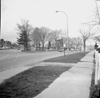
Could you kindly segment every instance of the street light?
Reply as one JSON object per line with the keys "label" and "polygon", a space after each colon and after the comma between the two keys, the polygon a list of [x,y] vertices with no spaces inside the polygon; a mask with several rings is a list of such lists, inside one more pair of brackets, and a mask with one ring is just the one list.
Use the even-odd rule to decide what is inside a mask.
{"label": "street light", "polygon": [[[68,17],[66,13],[62,11],[56,11],[56,13],[60,12],[64,14],[66,17],[67,29],[67,52],[69,55],[69,49],[68,36]],[[64,51],[64,57],[65,55],[65,49]],[[64,45],[65,47],[65,44]]]}

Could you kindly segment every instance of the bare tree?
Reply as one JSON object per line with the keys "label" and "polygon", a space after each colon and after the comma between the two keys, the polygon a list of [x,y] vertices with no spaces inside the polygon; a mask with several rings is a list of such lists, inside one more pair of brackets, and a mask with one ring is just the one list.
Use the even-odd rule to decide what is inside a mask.
{"label": "bare tree", "polygon": [[96,20],[97,24],[98,25],[100,26],[100,19],[99,8],[97,2],[98,1],[100,0],[95,0],[96,8],[96,16],[97,22]]}
{"label": "bare tree", "polygon": [[99,36],[95,36],[94,39],[96,41],[100,42],[100,34]]}
{"label": "bare tree", "polygon": [[47,40],[47,34],[49,33],[49,29],[45,27],[41,27],[39,31],[40,33],[40,39],[42,44],[42,48],[44,51],[44,45]]}
{"label": "bare tree", "polygon": [[[74,48],[74,43],[73,38],[70,38],[69,36],[68,41],[68,47],[70,51],[72,48]],[[66,45],[67,47],[67,38],[64,37],[63,40],[64,38],[64,42]]]}
{"label": "bare tree", "polygon": [[82,44],[82,41],[80,37],[75,37],[77,38],[73,38],[73,40],[75,47],[76,50],[81,48]]}
{"label": "bare tree", "polygon": [[33,42],[35,47],[36,47],[36,50],[38,50],[38,47],[40,51],[40,44],[41,40],[40,39],[40,34],[39,29],[40,28],[36,27],[31,34],[31,38]]}
{"label": "bare tree", "polygon": [[91,33],[91,29],[89,28],[90,29],[86,31],[81,29],[78,31],[80,32],[82,36],[83,44],[84,51],[86,51],[86,41],[89,39],[94,37],[95,33]]}
{"label": "bare tree", "polygon": [[51,33],[53,33],[53,37],[55,40],[55,41],[59,39],[59,35],[61,34],[61,30],[56,30]]}
{"label": "bare tree", "polygon": [[[100,1],[100,0],[94,0],[95,2],[95,9],[94,14],[91,21],[83,24],[90,26],[88,27],[93,30],[94,30],[94,33],[90,34],[92,33],[88,33],[84,31],[80,30],[80,31],[83,37],[84,34],[86,37],[87,38],[84,38],[83,44],[85,45],[85,40],[89,39],[89,37],[90,39],[92,35],[93,36],[99,32],[100,32],[100,13],[98,5],[98,1]],[[100,37],[100,36],[96,36],[95,38],[94,36],[94,40],[99,41]],[[83,47],[85,48],[85,46]],[[83,34],[83,32],[84,32],[84,33]]]}
{"label": "bare tree", "polygon": [[52,30],[49,34],[49,40],[54,41],[55,41],[55,46],[57,49],[57,45],[58,41],[57,41],[59,38],[61,31],[62,30],[53,30],[55,31]]}
{"label": "bare tree", "polygon": [[88,25],[91,29],[95,29],[96,31],[95,32],[97,33],[99,27],[100,30],[100,13],[98,5],[98,1],[100,1],[100,0],[94,0],[95,2],[95,10],[93,11],[94,13],[91,18],[93,19],[89,22],[85,23],[82,24]]}
{"label": "bare tree", "polygon": [[33,32],[32,31],[31,37],[33,41],[35,46],[38,48],[38,46],[40,51],[40,46],[42,46],[42,50],[44,50],[44,45],[47,40],[47,35],[49,31],[49,29],[45,27],[41,27],[41,28],[36,27]]}
{"label": "bare tree", "polygon": [[[69,50],[72,49],[76,49],[74,50],[80,49],[80,48],[82,45],[82,41],[80,37],[76,37],[72,38],[68,38],[69,42],[68,44],[69,46]],[[64,40],[67,41],[67,38]],[[67,45],[67,42],[66,43]]]}

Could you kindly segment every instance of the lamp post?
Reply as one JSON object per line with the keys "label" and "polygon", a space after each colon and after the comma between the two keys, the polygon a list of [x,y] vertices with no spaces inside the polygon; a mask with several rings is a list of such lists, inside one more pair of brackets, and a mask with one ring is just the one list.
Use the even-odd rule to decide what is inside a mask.
{"label": "lamp post", "polygon": [[[64,14],[66,17],[67,30],[67,52],[69,55],[69,49],[68,36],[68,17],[66,13],[62,11],[56,11],[56,13],[60,12]],[[65,55],[65,49],[64,50],[64,57]],[[65,48],[65,44],[64,43],[64,48]]]}

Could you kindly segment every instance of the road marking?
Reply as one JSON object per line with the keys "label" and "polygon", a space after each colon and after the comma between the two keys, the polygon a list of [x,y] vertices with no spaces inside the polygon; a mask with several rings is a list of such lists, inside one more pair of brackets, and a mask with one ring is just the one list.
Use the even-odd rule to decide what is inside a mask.
{"label": "road marking", "polygon": [[21,54],[17,54],[17,56],[16,56],[14,61],[16,61],[16,60],[19,56]]}
{"label": "road marking", "polygon": [[2,60],[8,56],[10,55],[11,54],[7,55],[0,59],[1,60]]}

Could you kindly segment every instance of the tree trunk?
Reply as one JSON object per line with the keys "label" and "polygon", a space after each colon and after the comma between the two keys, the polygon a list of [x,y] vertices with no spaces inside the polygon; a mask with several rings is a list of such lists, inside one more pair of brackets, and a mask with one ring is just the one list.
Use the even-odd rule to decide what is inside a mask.
{"label": "tree trunk", "polygon": [[41,47],[39,45],[38,50],[41,50]]}
{"label": "tree trunk", "polygon": [[42,43],[42,50],[44,50],[44,43]]}
{"label": "tree trunk", "polygon": [[28,47],[27,42],[24,42],[24,51],[27,51],[28,49]]}
{"label": "tree trunk", "polygon": [[29,51],[29,45],[27,41],[26,44],[26,51]]}
{"label": "tree trunk", "polygon": [[86,40],[83,40],[83,44],[84,52],[86,51]]}
{"label": "tree trunk", "polygon": [[26,50],[25,43],[24,41],[24,52]]}
{"label": "tree trunk", "polygon": [[25,44],[25,50],[27,51],[28,50],[27,45],[27,41]]}

